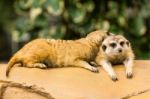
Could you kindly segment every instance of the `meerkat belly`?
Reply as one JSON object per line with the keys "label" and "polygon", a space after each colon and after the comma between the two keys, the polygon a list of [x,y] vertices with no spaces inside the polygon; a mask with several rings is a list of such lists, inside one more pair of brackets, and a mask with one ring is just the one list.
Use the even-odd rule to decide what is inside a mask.
{"label": "meerkat belly", "polygon": [[114,65],[115,65],[123,64],[124,59],[125,61],[125,56],[123,55],[119,55],[112,58],[109,58],[109,61]]}

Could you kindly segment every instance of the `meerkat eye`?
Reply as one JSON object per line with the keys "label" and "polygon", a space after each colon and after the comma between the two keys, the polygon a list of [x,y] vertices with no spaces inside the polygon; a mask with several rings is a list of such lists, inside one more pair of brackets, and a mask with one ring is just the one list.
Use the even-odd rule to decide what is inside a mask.
{"label": "meerkat eye", "polygon": [[127,46],[129,46],[129,41],[126,42]]}
{"label": "meerkat eye", "polygon": [[104,51],[106,50],[106,45],[102,45],[103,52]]}
{"label": "meerkat eye", "polygon": [[122,42],[121,40],[120,45],[123,46],[124,44],[123,40]]}
{"label": "meerkat eye", "polygon": [[114,48],[116,47],[116,43],[111,43],[110,46]]}

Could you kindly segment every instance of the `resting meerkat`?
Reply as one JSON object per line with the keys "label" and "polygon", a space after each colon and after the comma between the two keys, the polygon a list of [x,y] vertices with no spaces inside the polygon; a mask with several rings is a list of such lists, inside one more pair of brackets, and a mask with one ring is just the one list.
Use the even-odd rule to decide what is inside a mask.
{"label": "resting meerkat", "polygon": [[10,69],[15,65],[19,65],[21,66],[34,68],[34,67],[38,68],[57,67],[64,67],[69,66],[82,67],[90,70],[94,72],[98,72],[98,69],[95,67],[91,66],[88,62],[92,61],[96,56],[99,50],[99,45],[100,47],[102,40],[110,33],[98,30],[90,33],[84,38],[83,38],[76,40],[63,40],[45,39],[37,39],[32,41],[27,44],[21,49],[12,57],[8,63],[8,66],[6,70],[6,76],[10,75],[9,74]]}
{"label": "resting meerkat", "polygon": [[[128,40],[124,37],[120,35],[111,35],[113,36],[109,36],[103,41],[97,56],[95,62],[97,63],[95,64],[101,65],[104,69],[109,75],[113,81],[114,81],[118,80],[117,76],[112,67],[112,65],[118,64],[122,64],[122,62],[125,66],[126,70],[126,74],[127,78],[132,78],[132,68],[133,64],[134,56],[131,46]],[[93,62],[92,64],[94,64]]]}

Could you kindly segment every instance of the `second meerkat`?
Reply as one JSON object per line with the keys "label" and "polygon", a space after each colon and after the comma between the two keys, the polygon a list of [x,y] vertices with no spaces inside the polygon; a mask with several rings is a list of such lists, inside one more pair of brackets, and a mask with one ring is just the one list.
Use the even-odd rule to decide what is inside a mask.
{"label": "second meerkat", "polygon": [[14,55],[10,60],[8,64],[8,66],[6,70],[6,76],[10,75],[9,74],[10,69],[16,64],[26,67],[35,67],[39,68],[56,67],[64,67],[69,66],[82,67],[90,70],[94,72],[98,72],[98,70],[97,68],[90,65],[89,62],[95,59],[96,56],[99,50],[99,45],[100,47],[102,40],[110,33],[98,30],[90,33],[84,38],[83,38],[76,40],[63,40],[45,39],[37,39],[32,41],[27,44]]}
{"label": "second meerkat", "polygon": [[122,64],[122,62],[125,66],[126,70],[126,74],[127,78],[132,78],[133,72],[132,74],[132,69],[134,57],[134,53],[133,52],[129,41],[124,37],[120,35],[111,35],[113,36],[109,36],[103,41],[98,54],[95,61],[97,63],[95,64],[101,65],[111,78],[114,81],[118,80],[117,76],[112,67],[112,65],[118,64]]}

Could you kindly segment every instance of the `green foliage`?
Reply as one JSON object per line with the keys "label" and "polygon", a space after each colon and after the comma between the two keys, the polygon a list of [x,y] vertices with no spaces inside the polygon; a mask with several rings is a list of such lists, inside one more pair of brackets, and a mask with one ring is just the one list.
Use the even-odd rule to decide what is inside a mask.
{"label": "green foliage", "polygon": [[13,39],[17,42],[26,41],[37,37],[54,38],[72,39],[80,37],[85,35],[91,31],[95,30],[96,29],[101,29],[108,30],[117,34],[122,34],[126,36],[133,44],[137,58],[144,58],[142,59],[150,58],[150,46],[149,42],[150,38],[150,34],[147,33],[147,29],[145,23],[145,19],[148,18],[149,14],[150,6],[148,5],[150,2],[145,0],[136,0],[131,0],[128,2],[124,0],[120,1],[108,0],[15,0],[14,8],[17,15],[15,28],[12,32],[13,36]]}

